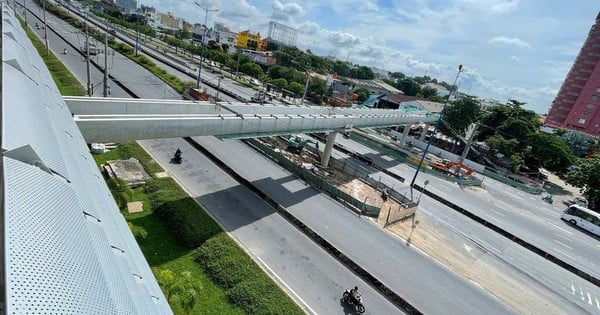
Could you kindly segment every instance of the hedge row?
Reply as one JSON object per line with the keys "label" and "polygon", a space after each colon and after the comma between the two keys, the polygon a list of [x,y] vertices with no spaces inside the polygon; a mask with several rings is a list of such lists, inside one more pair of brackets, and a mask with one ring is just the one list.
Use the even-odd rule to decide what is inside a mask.
{"label": "hedge row", "polygon": [[303,314],[300,308],[287,296],[281,290],[235,242],[224,233],[220,233],[208,240],[198,248],[195,254],[195,259],[205,270],[214,282],[223,287],[230,301],[250,314]]}
{"label": "hedge row", "polygon": [[178,184],[171,178],[157,178],[148,183],[145,190],[152,201],[152,208],[159,217],[166,222],[177,239],[188,248],[192,249],[201,245],[208,239],[222,231],[222,229],[198,205],[194,200],[181,189],[171,189]]}

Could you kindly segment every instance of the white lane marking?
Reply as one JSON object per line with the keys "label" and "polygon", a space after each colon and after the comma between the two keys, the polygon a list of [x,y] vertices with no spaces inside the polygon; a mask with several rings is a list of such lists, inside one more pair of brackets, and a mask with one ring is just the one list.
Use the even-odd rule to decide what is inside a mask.
{"label": "white lane marking", "polygon": [[505,202],[501,201],[497,201],[495,202],[496,206],[498,206],[502,209],[509,209],[512,207]]}
{"label": "white lane marking", "polygon": [[545,222],[548,224],[571,235],[573,235],[573,233],[557,225],[550,222]]}
{"label": "white lane marking", "polygon": [[523,197],[518,195],[513,195],[511,196],[515,199],[523,200]]}
{"label": "white lane marking", "polygon": [[560,234],[556,233],[553,234],[556,236],[558,236],[570,242],[574,241],[569,238]]}
{"label": "white lane marking", "polygon": [[554,250],[559,253],[563,254],[563,255],[568,257],[572,259],[573,260],[577,260],[574,257],[562,251],[555,248]]}
{"label": "white lane marking", "polygon": [[595,300],[597,308],[600,309],[600,303],[598,299],[596,298]]}
{"label": "white lane marking", "polygon": [[563,246],[569,249],[571,249],[573,248],[559,241],[555,240],[553,240],[554,242]]}
{"label": "white lane marking", "polygon": [[504,214],[496,210],[490,208],[490,210],[494,212],[503,217],[506,216]]}
{"label": "white lane marking", "polygon": [[575,289],[574,285],[573,284],[571,285],[572,295],[575,295],[576,290]]}
{"label": "white lane marking", "polygon": [[591,305],[593,305],[590,293],[588,292],[586,292],[587,294],[588,299],[588,303]]}
{"label": "white lane marking", "polygon": [[317,314],[317,312],[315,311],[290,287],[269,267],[259,256],[256,256],[258,260],[262,263],[264,267],[268,269],[268,271],[276,277],[278,281],[284,285],[312,314]]}

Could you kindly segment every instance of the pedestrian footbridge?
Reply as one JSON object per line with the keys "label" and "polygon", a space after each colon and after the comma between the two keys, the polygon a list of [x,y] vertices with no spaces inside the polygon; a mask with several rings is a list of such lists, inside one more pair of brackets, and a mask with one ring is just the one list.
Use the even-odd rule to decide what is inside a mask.
{"label": "pedestrian footbridge", "polygon": [[436,120],[437,116],[430,115],[426,112],[422,112],[382,109],[359,109],[312,106],[290,106],[237,103],[217,103],[174,100],[133,99],[75,97],[63,97],[86,142],[118,142],[133,140],[212,135],[222,138],[249,138],[285,134],[347,130],[356,127],[380,127],[432,122]]}

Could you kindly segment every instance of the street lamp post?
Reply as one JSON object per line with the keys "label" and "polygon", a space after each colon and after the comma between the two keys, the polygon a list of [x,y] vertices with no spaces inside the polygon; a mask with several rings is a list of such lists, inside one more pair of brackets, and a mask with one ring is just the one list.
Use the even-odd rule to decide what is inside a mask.
{"label": "street lamp post", "polygon": [[139,54],[139,50],[140,30],[140,23],[139,0],[136,3],[136,26],[137,30],[135,48],[135,56],[138,56]]}
{"label": "street lamp post", "polygon": [[46,0],[42,0],[43,6],[43,20],[44,34],[46,50],[46,54],[49,54],[49,49],[47,32],[46,13]]}
{"label": "street lamp post", "polygon": [[196,88],[199,88],[201,79],[202,66],[204,59],[204,43],[206,35],[207,25],[206,27],[207,22],[208,12],[216,12],[219,10],[217,9],[211,9],[210,7],[204,6],[203,6],[197,2],[195,2],[196,5],[205,11],[205,15],[204,26],[203,34],[201,42],[201,54],[199,66],[199,70],[196,84]]}
{"label": "street lamp post", "polygon": [[417,201],[417,205],[421,204],[420,203],[420,200],[425,189],[428,184],[429,184],[429,180],[425,180],[424,183],[424,185],[421,190]]}
{"label": "street lamp post", "polygon": [[436,123],[434,127],[433,133],[430,137],[427,143],[425,150],[424,150],[418,165],[411,182],[410,186],[411,196],[411,201],[413,198],[413,186],[420,170],[423,162],[428,152],[430,146],[439,126],[441,122],[447,106],[457,81],[459,77],[463,70],[463,66],[459,65],[457,73],[451,89],[448,94],[448,97],[443,106],[442,110]]}

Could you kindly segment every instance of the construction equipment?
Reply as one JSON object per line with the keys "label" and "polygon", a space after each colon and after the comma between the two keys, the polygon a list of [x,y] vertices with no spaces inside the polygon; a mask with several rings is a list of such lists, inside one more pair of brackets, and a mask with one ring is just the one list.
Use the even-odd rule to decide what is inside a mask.
{"label": "construction equipment", "polygon": [[308,139],[304,139],[300,136],[291,136],[288,140],[288,144],[287,149],[288,151],[293,153],[300,154],[306,145],[307,144],[311,142],[314,143],[315,141]]}
{"label": "construction equipment", "polygon": [[432,168],[443,173],[458,177],[468,177],[473,174],[475,170],[462,163],[452,161],[445,159],[440,160],[433,160],[430,164]]}

